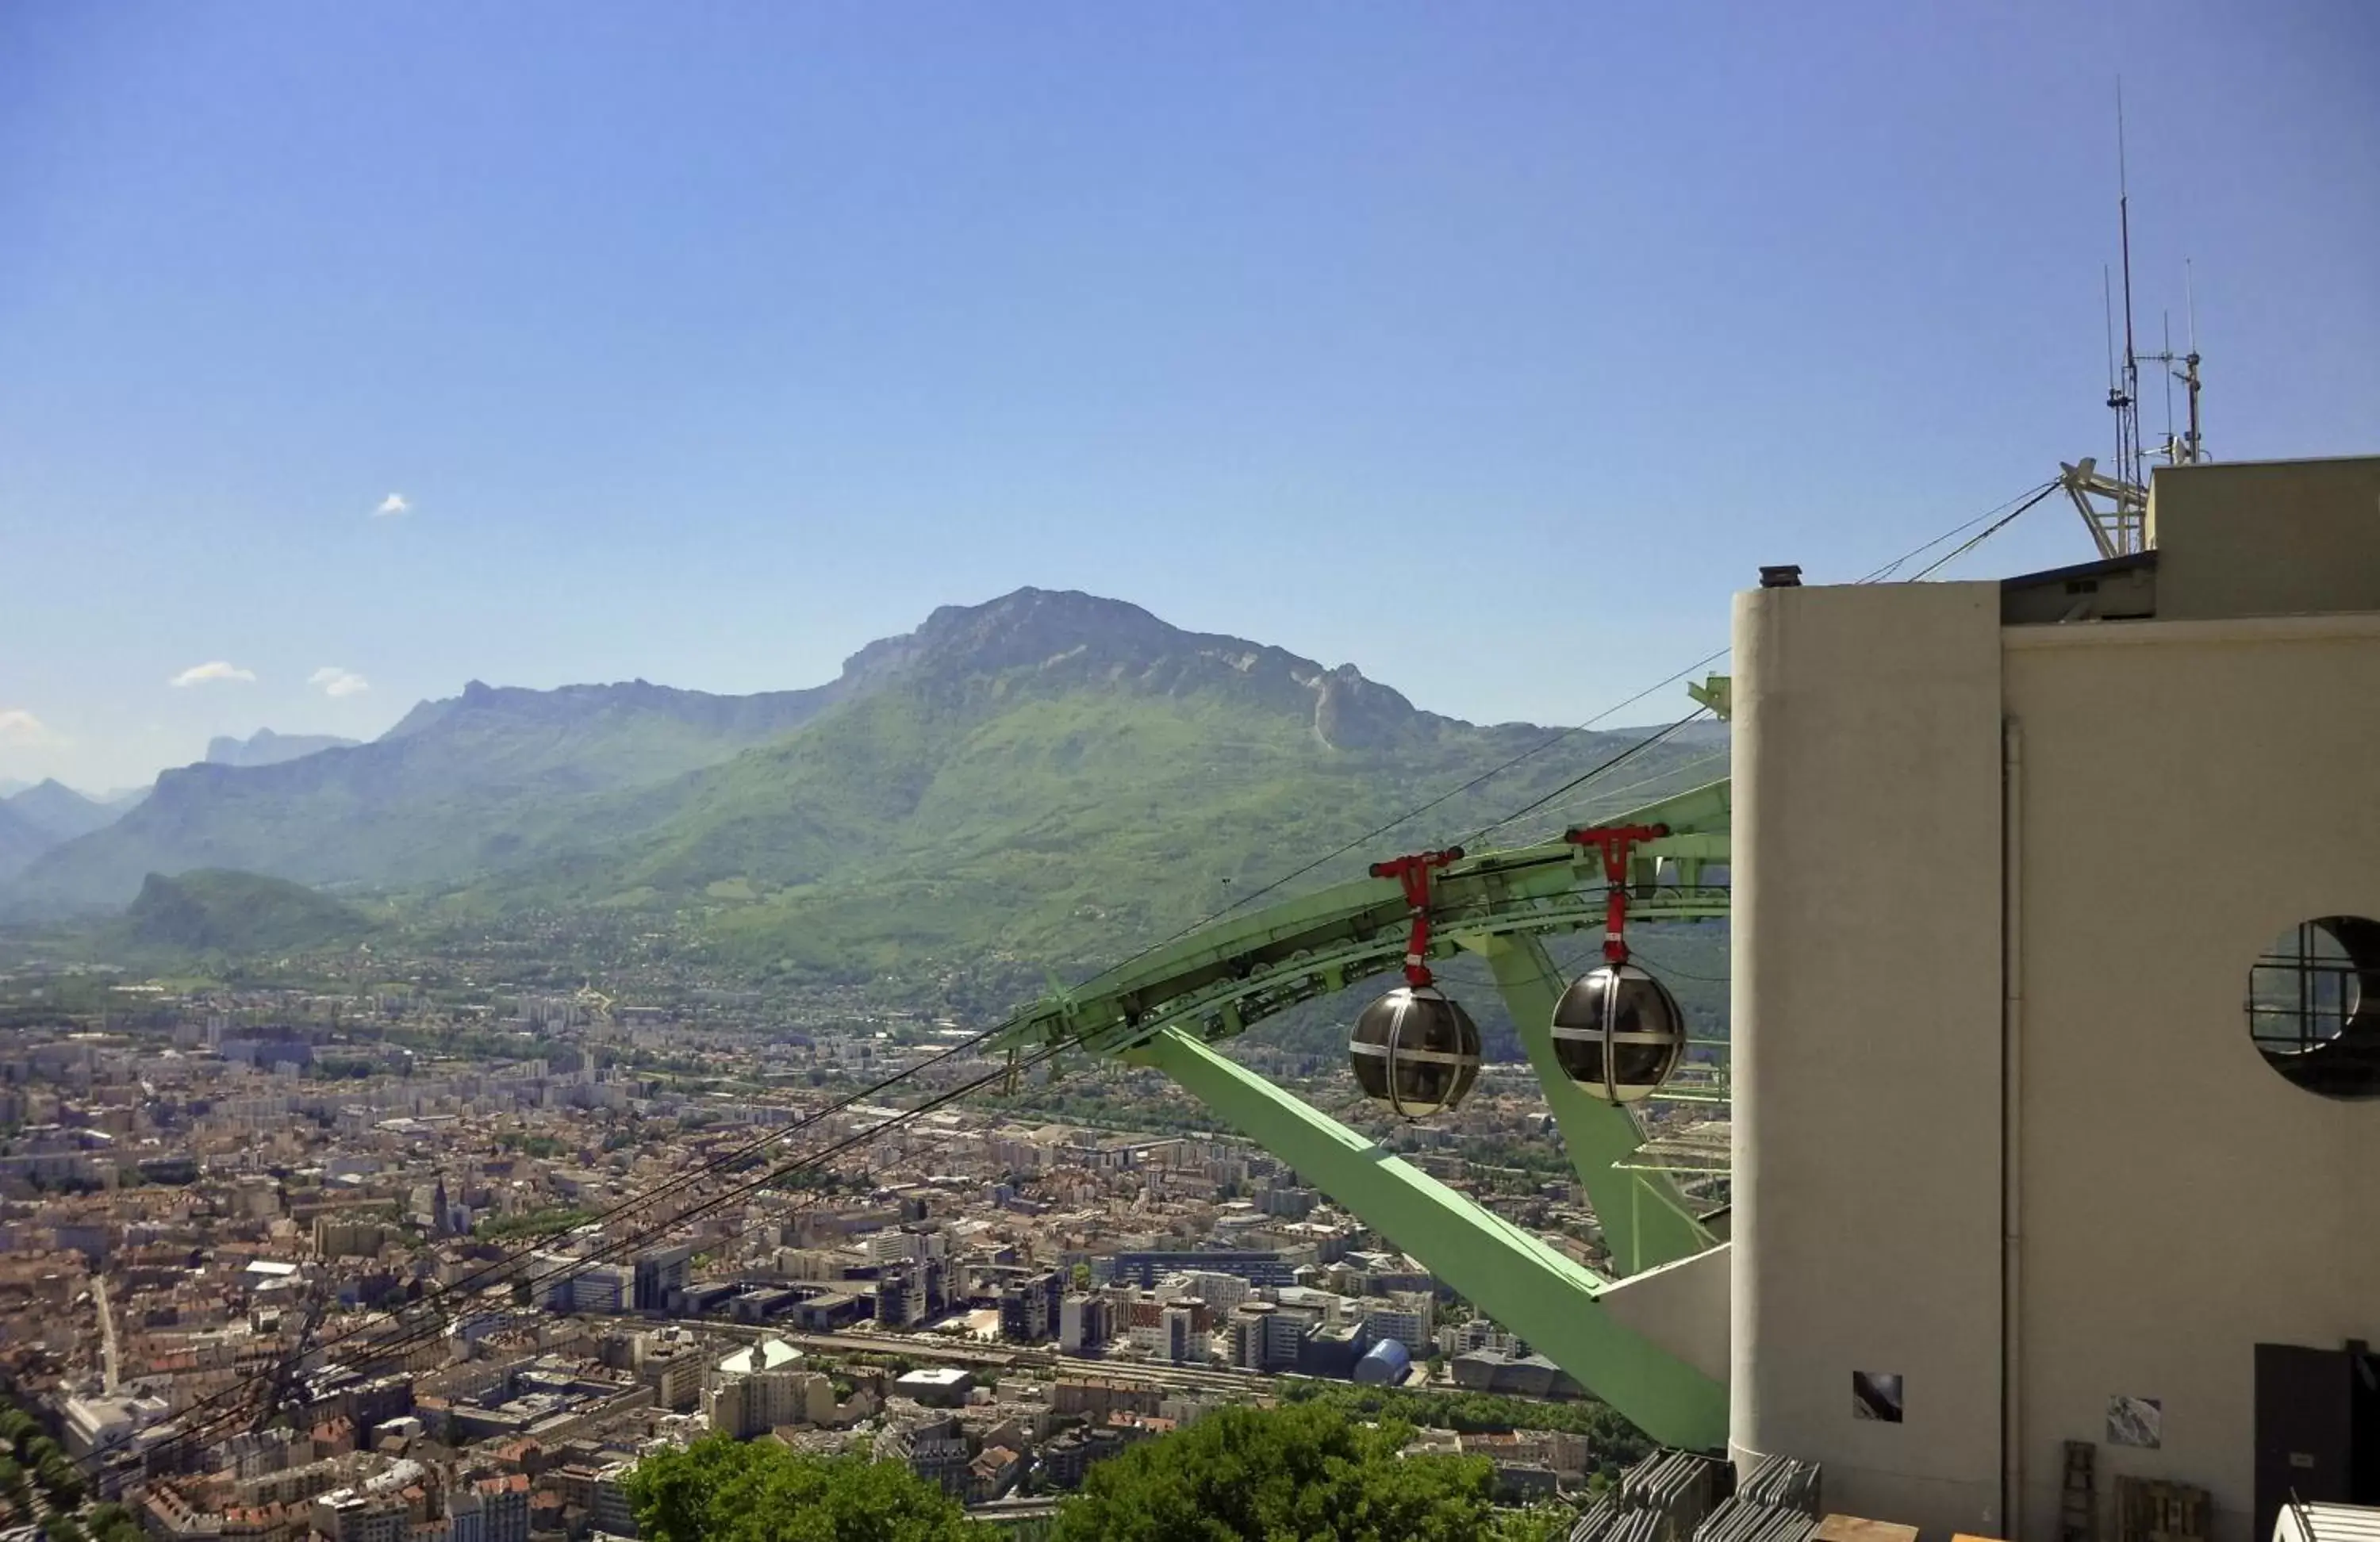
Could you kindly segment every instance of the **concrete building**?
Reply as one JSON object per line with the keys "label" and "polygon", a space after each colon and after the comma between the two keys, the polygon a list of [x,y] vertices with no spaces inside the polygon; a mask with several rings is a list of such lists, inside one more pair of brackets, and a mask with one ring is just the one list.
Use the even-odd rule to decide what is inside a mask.
{"label": "concrete building", "polygon": [[1040,1448],[1040,1461],[1044,1476],[1050,1486],[1066,1490],[1079,1487],[1090,1464],[1120,1452],[1125,1445],[1122,1434],[1103,1427],[1072,1427],[1062,1431]]}
{"label": "concrete building", "polygon": [[1067,1354],[1080,1354],[1102,1346],[1112,1335],[1112,1307],[1106,1296],[1075,1293],[1062,1298],[1060,1317],[1060,1346]]}
{"label": "concrete building", "polygon": [[830,1378],[808,1368],[799,1352],[781,1340],[770,1340],[741,1350],[719,1362],[704,1398],[704,1410],[712,1429],[738,1439],[750,1439],[782,1426],[826,1423],[833,1419],[836,1404]]}
{"label": "concrete building", "polygon": [[638,1379],[654,1388],[656,1405],[669,1411],[684,1411],[695,1407],[703,1388],[703,1361],[689,1345],[659,1345],[646,1350],[638,1369]]}
{"label": "concrete building", "polygon": [[1000,1310],[1001,1336],[1012,1342],[1038,1343],[1058,1335],[1062,1328],[1064,1279],[1057,1270],[1047,1270],[1013,1281],[1002,1291]]}
{"label": "concrete building", "polygon": [[620,1462],[609,1464],[598,1471],[592,1487],[589,1512],[593,1531],[612,1536],[634,1538],[639,1536],[633,1512],[624,1487],[625,1479],[632,1469],[632,1463]]}
{"label": "concrete building", "polygon": [[579,1264],[566,1254],[548,1250],[534,1254],[534,1279],[540,1282],[543,1303],[551,1311],[617,1314],[628,1305],[633,1291],[633,1271],[625,1266],[613,1264]]}
{"label": "concrete building", "polygon": [[690,1244],[638,1253],[633,1266],[632,1305],[636,1310],[657,1312],[666,1309],[672,1292],[683,1290],[688,1282],[688,1272],[695,1249]]}
{"label": "concrete building", "polygon": [[968,1443],[954,1416],[946,1415],[925,1420],[889,1426],[879,1432],[872,1446],[873,1460],[897,1462],[908,1466],[915,1475],[955,1499],[965,1500],[968,1493],[971,1462]]}
{"label": "concrete building", "polygon": [[444,1500],[449,1542],[487,1542],[484,1501],[475,1490],[467,1489],[447,1494]]}
{"label": "concrete building", "polygon": [[960,1366],[926,1366],[913,1369],[899,1376],[894,1384],[895,1392],[927,1406],[956,1406],[964,1403],[974,1384],[971,1373]]}
{"label": "concrete building", "polygon": [[2158,468],[2148,514],[2153,552],[1999,583],[1766,588],[1739,597],[1734,625],[1732,1447],[1741,1459],[1773,1451],[1824,1462],[1828,1507],[1939,1529],[2044,1540],[2058,1536],[2063,1441],[2097,1442],[2101,1496],[2128,1475],[2204,1487],[2216,1542],[2265,1536],[2288,1487],[2310,1502],[2372,1496],[2380,1431],[2353,1388],[2362,1342],[2380,1341],[2380,459]]}
{"label": "concrete building", "polygon": [[929,1314],[929,1296],[925,1273],[921,1268],[904,1267],[888,1269],[876,1282],[874,1296],[874,1319],[887,1328],[899,1328],[925,1320]]}
{"label": "concrete building", "polygon": [[64,1450],[78,1460],[129,1442],[138,1431],[167,1418],[171,1410],[164,1401],[154,1397],[104,1396],[97,1397],[69,1397],[63,1402]]}
{"label": "concrete building", "polygon": [[1402,1291],[1388,1298],[1366,1298],[1362,1305],[1366,1329],[1373,1341],[1392,1340],[1401,1342],[1412,1356],[1426,1357],[1433,1349],[1434,1298],[1424,1291]]}
{"label": "concrete building", "polygon": [[1274,1363],[1269,1356],[1273,1319],[1280,1314],[1274,1303],[1249,1300],[1233,1307],[1226,1325],[1227,1362],[1239,1368],[1258,1371],[1269,1369]]}
{"label": "concrete building", "polygon": [[310,1518],[312,1530],[335,1542],[403,1542],[408,1516],[407,1504],[400,1496],[345,1489],[323,1495],[315,1501]]}
{"label": "concrete building", "polygon": [[1126,1251],[1092,1261],[1095,1274],[1118,1283],[1134,1283],[1151,1290],[1164,1275],[1180,1272],[1207,1271],[1234,1275],[1259,1288],[1294,1285],[1295,1269],[1278,1251],[1209,1250],[1183,1252]]}
{"label": "concrete building", "polygon": [[484,1542],[527,1542],[530,1528],[530,1484],[527,1474],[516,1474],[480,1480],[478,1490],[482,1508]]}

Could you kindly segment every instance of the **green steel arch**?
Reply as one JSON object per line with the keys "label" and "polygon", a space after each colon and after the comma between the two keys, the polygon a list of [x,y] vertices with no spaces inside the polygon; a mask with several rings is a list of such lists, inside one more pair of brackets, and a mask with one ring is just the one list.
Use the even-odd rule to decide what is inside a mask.
{"label": "green steel arch", "polygon": [[[1704,1451],[1725,1445],[1728,1400],[1724,1382],[1621,1324],[1603,1299],[1615,1284],[1211,1048],[1272,1014],[1397,967],[1407,946],[1411,912],[1394,880],[1364,878],[1215,923],[1028,1008],[989,1048],[1021,1052],[1061,1043],[1158,1068],[1662,1442]],[[1545,936],[1603,927],[1608,884],[1594,851],[1560,841],[1467,856],[1438,872],[1431,882],[1432,957],[1466,950],[1485,959],[1509,1008],[1620,1273],[1634,1274],[1708,1251],[1718,1241],[1658,1164],[1633,1160],[1645,1138],[1633,1112],[1582,1092],[1556,1063],[1549,1029],[1553,1007],[1565,984],[1542,945]],[[1723,780],[1633,811],[1608,822],[1667,826],[1669,833],[1635,847],[1628,915],[1633,920],[1701,919],[1727,914],[1726,889],[1702,883],[1706,868],[1727,864],[1730,786]]]}

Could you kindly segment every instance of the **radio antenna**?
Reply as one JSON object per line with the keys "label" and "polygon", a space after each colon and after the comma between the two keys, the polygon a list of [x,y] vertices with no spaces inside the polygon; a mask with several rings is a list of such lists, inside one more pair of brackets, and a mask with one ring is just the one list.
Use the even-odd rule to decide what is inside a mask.
{"label": "radio antenna", "polygon": [[[2200,358],[2196,335],[2193,275],[2185,261],[2187,353],[2177,356],[2172,347],[2169,310],[2163,311],[2160,352],[2144,356],[2139,350],[2130,250],[2128,140],[2120,76],[2114,90],[2118,163],[2119,256],[2123,319],[2122,354],[2117,352],[2115,317],[2119,274],[2103,262],[2102,280],[2107,379],[2106,403],[2116,419],[2116,450],[2110,466],[2103,471],[2094,457],[2062,467],[2059,480],[2081,514],[2103,559],[2140,552],[2147,548],[2148,466],[2140,431],[2140,366],[2145,357],[2166,370],[2167,427],[2158,453],[2171,465],[2195,464],[2204,459],[2200,407]],[[2176,433],[2171,386],[2176,379],[2184,383],[2187,402],[2185,430]]]}

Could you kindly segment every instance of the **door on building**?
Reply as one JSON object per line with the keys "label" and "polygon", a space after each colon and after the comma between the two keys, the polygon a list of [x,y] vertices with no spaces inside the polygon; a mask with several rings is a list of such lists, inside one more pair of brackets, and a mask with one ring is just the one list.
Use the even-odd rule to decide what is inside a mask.
{"label": "door on building", "polygon": [[2371,1504],[2380,1501],[2380,1365],[2361,1342],[2339,1351],[2267,1343],[2255,1345],[2255,1513],[2253,1539],[2265,1542],[2283,1506],[2290,1501]]}

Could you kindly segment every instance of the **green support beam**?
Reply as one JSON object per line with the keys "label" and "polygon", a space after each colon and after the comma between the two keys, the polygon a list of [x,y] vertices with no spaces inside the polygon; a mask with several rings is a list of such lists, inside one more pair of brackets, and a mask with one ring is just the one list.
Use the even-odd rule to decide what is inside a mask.
{"label": "green support beam", "polygon": [[[1044,1047],[1120,1056],[1157,1067],[1660,1440],[1695,1449],[1718,1450],[1725,1439],[1725,1390],[1706,1376],[1616,1323],[1597,1300],[1605,1284],[1585,1268],[1208,1048],[1270,1014],[1397,967],[1408,941],[1410,913],[1395,880],[1362,878],[1214,923],[1026,1009],[989,1045],[1015,1056]],[[1538,938],[1603,927],[1607,882],[1597,856],[1562,841],[1473,855],[1439,871],[1431,880],[1432,958],[1468,949],[1486,958],[1507,1002],[1619,1269],[1632,1273],[1698,1253],[1712,1242],[1668,1175],[1633,1158],[1643,1138],[1632,1111],[1607,1106],[1570,1083],[1551,1053],[1550,1013],[1562,986]],[[1701,884],[1705,866],[1728,862],[1731,791],[1723,780],[1634,810],[1609,822],[1667,825],[1670,834],[1639,845],[1631,872],[1630,918],[1643,922],[1725,917],[1727,892]]]}
{"label": "green support beam", "polygon": [[1536,936],[1503,933],[1476,939],[1475,945],[1488,962],[1557,1121],[1567,1153],[1601,1225],[1615,1272],[1631,1274],[1704,1251],[1715,1244],[1671,1180],[1645,1166],[1623,1170],[1645,1138],[1632,1109],[1613,1106],[1582,1089],[1563,1074],[1555,1054],[1551,1033],[1552,1011],[1566,985]]}
{"label": "green support beam", "polygon": [[[1026,1009],[990,1045],[996,1050],[1055,1043],[1099,1053],[1117,1053],[1175,1026],[1209,1042],[1231,1037],[1266,1016],[1398,966],[1407,941],[1410,916],[1396,881],[1365,877],[1213,923]],[[1558,841],[1529,847],[1472,855],[1432,878],[1433,957],[1444,957],[1483,937],[1538,935],[1601,928],[1606,898],[1599,860],[1581,847]],[[1642,884],[1630,904],[1630,918],[1640,921],[1714,918],[1729,914],[1727,893],[1700,885],[1704,865],[1727,862],[1730,796],[1723,780],[1632,811],[1611,822],[1667,824],[1672,833],[1636,848],[1641,877],[1665,862],[1673,868],[1671,882]]]}
{"label": "green support beam", "polygon": [[1605,1284],[1584,1266],[1189,1036],[1169,1028],[1137,1046],[1126,1058],[1158,1068],[1413,1257],[1490,1317],[1562,1366],[1658,1442],[1713,1451],[1726,1443],[1728,1400],[1725,1387],[1616,1322],[1597,1299]]}

